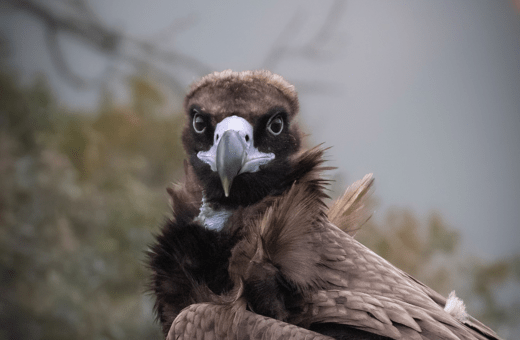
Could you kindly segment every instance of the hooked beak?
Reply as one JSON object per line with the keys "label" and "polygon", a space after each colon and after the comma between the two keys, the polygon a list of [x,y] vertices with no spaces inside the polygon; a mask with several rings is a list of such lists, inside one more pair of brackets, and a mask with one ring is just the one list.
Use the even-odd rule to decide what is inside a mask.
{"label": "hooked beak", "polygon": [[210,149],[206,151],[199,151],[196,156],[205,163],[210,165],[212,171],[218,172],[223,188],[225,196],[229,197],[231,188],[234,178],[242,173],[253,173],[259,171],[261,166],[266,164],[275,158],[274,153],[267,153],[259,151],[254,145],[253,140],[253,127],[243,118],[236,116],[232,116],[224,119],[216,126],[214,134],[214,142]]}
{"label": "hooked beak", "polygon": [[246,146],[243,141],[238,132],[233,130],[226,130],[222,136],[219,142],[216,153],[216,168],[221,180],[225,196],[228,197],[233,180],[240,172],[247,156],[246,150]]}

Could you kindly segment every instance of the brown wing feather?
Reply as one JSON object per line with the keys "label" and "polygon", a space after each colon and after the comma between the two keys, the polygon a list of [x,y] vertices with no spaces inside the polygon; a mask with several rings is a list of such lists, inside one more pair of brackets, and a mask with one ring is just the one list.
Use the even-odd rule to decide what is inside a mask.
{"label": "brown wing feather", "polygon": [[[245,238],[233,249],[229,268],[230,274],[235,276],[237,281],[247,279],[251,264],[266,261],[273,264],[301,290],[309,289],[309,285],[316,287],[321,276],[314,269],[319,260],[311,235],[315,226],[327,221],[324,211],[326,207],[323,201],[327,196],[323,191],[326,181],[319,176],[320,172],[323,168],[318,167],[322,161],[323,149],[314,148],[298,155],[298,164],[302,165],[300,169],[295,169],[293,174],[287,177],[292,178],[298,178],[286,193],[276,198],[271,204],[270,208],[262,216],[249,216],[251,222],[246,227],[248,231]],[[304,172],[304,176],[298,175],[298,172]]]}
{"label": "brown wing feather", "polygon": [[167,336],[166,340],[197,339],[241,339],[245,340],[249,339],[253,340],[260,339],[264,340],[279,339],[333,340],[333,338],[287,323],[253,313],[244,309],[237,310],[229,305],[221,305],[209,303],[202,303],[200,304],[194,304],[184,309],[174,321]]}
{"label": "brown wing feather", "polygon": [[[499,339],[494,333],[476,321],[467,321],[466,325],[444,310],[446,299],[428,287],[392,265],[331,223],[327,218],[323,189],[325,182],[319,175],[322,151],[315,148],[299,156],[303,163],[314,169],[301,176],[285,194],[271,199],[270,206],[263,215],[249,215],[251,221],[245,238],[233,249],[230,261],[229,271],[237,285],[251,286],[252,278],[256,280],[252,288],[260,288],[260,299],[269,299],[270,287],[289,284],[298,296],[296,310],[282,310],[288,299],[280,298],[281,289],[271,296],[281,302],[263,306],[266,314],[285,319],[293,325],[241,309],[237,312],[236,302],[228,304],[195,304],[184,310],[175,321],[170,332],[169,338],[199,338],[203,336],[216,339],[247,335],[248,339],[286,336],[320,336],[303,329],[318,323],[333,323],[346,325],[375,334],[395,339]],[[365,196],[373,181],[370,177],[365,177],[361,182],[351,187],[339,202],[334,204],[328,214],[335,221],[349,228],[362,220],[357,213],[363,210]],[[246,301],[255,310],[255,301]],[[262,280],[267,280],[271,286],[262,285]]]}
{"label": "brown wing feather", "polygon": [[[321,230],[313,234],[316,243],[321,245],[320,249],[322,256],[319,270],[321,279],[326,283],[319,292],[313,294],[313,298],[309,302],[309,311],[318,307],[318,312],[308,314],[296,323],[309,324],[331,320],[353,326],[385,336],[397,339],[405,335],[409,336],[414,332],[429,339],[498,339],[497,335],[488,329],[486,333],[481,334],[466,326],[444,310],[445,299],[432,290],[389,263],[332,224],[323,224]],[[389,319],[393,328],[387,323]],[[400,335],[395,334],[396,328]]]}
{"label": "brown wing feather", "polygon": [[353,236],[370,217],[372,213],[366,208],[367,195],[373,184],[374,179],[372,174],[367,174],[362,179],[355,182],[347,188],[345,192],[342,196],[332,203],[327,213],[328,218],[331,223],[337,226],[348,234]]}
{"label": "brown wing feather", "polygon": [[[243,247],[249,251],[234,252],[230,264],[230,271],[248,286],[250,281],[247,273],[255,272],[256,277],[262,277],[258,272],[269,266],[270,274],[263,277],[272,277],[276,270],[290,283],[295,285],[303,300],[302,312],[289,314],[275,311],[274,316],[284,316],[289,322],[306,327],[316,323],[339,323],[391,338],[464,339],[499,339],[492,331],[483,329],[482,334],[465,325],[443,309],[447,299],[392,265],[331,223],[327,220],[323,203],[323,183],[315,172],[311,181],[299,181],[270,207],[267,214],[255,221],[252,229],[259,235]],[[356,214],[363,206],[362,199],[372,184],[372,177],[366,177],[359,185],[354,185],[340,201],[334,205],[329,216],[345,225],[360,220],[354,216],[348,217],[349,212]],[[233,267],[234,260],[245,255],[239,266]],[[244,271],[253,263],[258,264]]]}

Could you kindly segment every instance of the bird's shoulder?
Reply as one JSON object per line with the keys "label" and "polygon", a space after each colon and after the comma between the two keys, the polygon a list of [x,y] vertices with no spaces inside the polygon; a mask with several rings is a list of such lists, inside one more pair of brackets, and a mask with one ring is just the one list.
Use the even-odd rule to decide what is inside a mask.
{"label": "bird's shoulder", "polygon": [[303,319],[298,321],[304,324],[331,322],[353,326],[379,335],[395,338],[457,339],[461,338],[474,339],[498,339],[495,333],[472,318],[466,319],[459,319],[445,310],[446,298],[403,271],[399,269],[329,222],[321,225],[318,231],[312,234],[315,243],[321,245],[319,266],[323,286],[309,295],[307,312]]}

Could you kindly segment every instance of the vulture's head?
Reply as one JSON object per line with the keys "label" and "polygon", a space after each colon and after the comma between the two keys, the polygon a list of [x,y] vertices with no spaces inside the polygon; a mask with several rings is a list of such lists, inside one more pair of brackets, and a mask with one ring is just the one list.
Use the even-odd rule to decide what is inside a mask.
{"label": "vulture's head", "polygon": [[300,134],[293,120],[299,109],[297,94],[293,86],[280,76],[266,71],[256,71],[234,72],[228,70],[210,74],[193,84],[185,99],[184,106],[188,118],[182,137],[184,147],[197,178],[203,188],[206,201],[227,206],[249,205],[256,202],[269,194],[277,194],[286,173],[291,170],[291,156],[300,149]]}

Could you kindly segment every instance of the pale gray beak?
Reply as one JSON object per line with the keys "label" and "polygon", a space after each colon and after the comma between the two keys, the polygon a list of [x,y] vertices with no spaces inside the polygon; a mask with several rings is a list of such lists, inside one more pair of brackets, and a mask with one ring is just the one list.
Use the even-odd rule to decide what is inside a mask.
{"label": "pale gray beak", "polygon": [[234,178],[238,175],[247,156],[246,150],[246,146],[243,141],[238,132],[233,130],[229,130],[224,132],[219,142],[216,153],[216,168],[221,180],[225,195],[228,198],[230,190]]}
{"label": "pale gray beak", "polygon": [[275,158],[274,153],[265,153],[260,151],[254,147],[253,136],[253,126],[243,118],[236,116],[232,116],[224,119],[216,126],[214,134],[214,142],[210,149],[206,151],[199,151],[196,156],[211,167],[211,170],[219,174],[226,198],[230,196],[229,195],[234,178],[241,173],[253,173],[259,171],[260,167],[268,163]]}

